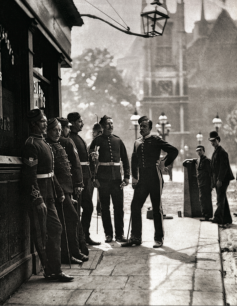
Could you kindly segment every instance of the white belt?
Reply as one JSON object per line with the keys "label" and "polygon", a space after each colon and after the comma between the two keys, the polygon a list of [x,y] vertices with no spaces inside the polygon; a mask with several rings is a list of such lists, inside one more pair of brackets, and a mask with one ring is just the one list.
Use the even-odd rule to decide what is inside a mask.
{"label": "white belt", "polygon": [[49,178],[54,176],[54,174],[52,171],[51,173],[45,174],[37,174],[37,177],[38,179]]}
{"label": "white belt", "polygon": [[120,166],[120,163],[110,162],[99,162],[99,166]]}
{"label": "white belt", "polygon": [[88,165],[89,167],[89,162],[80,162],[82,166],[83,165]]}

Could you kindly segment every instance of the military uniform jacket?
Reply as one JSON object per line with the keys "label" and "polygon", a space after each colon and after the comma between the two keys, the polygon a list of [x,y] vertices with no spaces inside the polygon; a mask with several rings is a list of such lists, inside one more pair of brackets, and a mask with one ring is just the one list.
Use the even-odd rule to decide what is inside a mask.
{"label": "military uniform jacket", "polygon": [[54,172],[54,158],[52,150],[50,146],[42,136],[34,134],[31,134],[25,143],[22,153],[22,161],[23,163],[22,174],[24,190],[25,193],[29,198],[30,203],[34,206],[44,203],[46,199],[60,197],[64,195],[63,191],[59,184],[55,175],[53,177],[45,178],[37,178],[37,174],[48,174]]}
{"label": "military uniform jacket", "polygon": [[133,154],[132,155],[132,174],[133,178],[138,179],[138,169],[141,175],[143,169],[148,168],[155,168],[157,162],[160,158],[161,150],[168,152],[164,159],[165,161],[165,167],[169,166],[174,161],[178,154],[178,150],[174,147],[161,139],[159,136],[153,135],[149,135],[144,138],[143,137],[139,138],[135,141]]}
{"label": "military uniform jacket", "polygon": [[87,148],[87,144],[85,142],[78,134],[78,133],[71,130],[70,135],[70,137],[73,141],[77,149],[79,156],[80,161],[81,163],[88,162],[88,165],[81,165],[83,174],[83,178],[87,179],[90,178],[91,178],[91,174],[89,166],[89,156]]}
{"label": "military uniform jacket", "polygon": [[71,169],[70,163],[68,159],[68,156],[65,150],[61,145],[59,142],[54,142],[53,143],[51,139],[46,138],[47,143],[48,142],[52,149],[54,156],[54,172],[60,185],[65,193],[73,194],[73,187]]}
{"label": "military uniform jacket", "polygon": [[196,166],[196,170],[198,186],[202,187],[203,186],[209,186],[211,189],[211,176],[212,178],[211,171],[211,164],[210,166],[211,160],[205,156],[201,156],[201,158],[199,159],[194,159],[195,164]]}
{"label": "military uniform jacket", "polygon": [[[120,159],[122,161],[123,165],[124,174],[124,178],[130,179],[130,169],[129,162],[126,149],[124,143],[119,137],[112,134],[107,136],[103,134],[96,137],[92,142],[90,148],[90,152],[95,151],[95,146],[100,147],[98,153],[99,151],[99,163],[120,163]],[[111,180],[121,179],[121,175],[120,166],[104,166],[99,164],[97,172],[96,178],[100,179]],[[96,171],[95,170],[95,165],[92,159],[90,164],[92,172]]]}
{"label": "military uniform jacket", "polygon": [[222,182],[229,182],[229,181],[234,179],[234,178],[230,165],[229,161],[228,154],[221,146],[218,146],[214,152],[212,156],[211,163],[212,177],[214,185],[215,185],[218,180]]}
{"label": "military uniform jacket", "polygon": [[59,142],[65,150],[68,156],[71,166],[71,170],[73,186],[76,187],[82,187],[84,186],[83,182],[83,178],[82,167],[81,167],[79,155],[76,147],[72,139],[68,138],[65,138],[61,136],[59,140]]}

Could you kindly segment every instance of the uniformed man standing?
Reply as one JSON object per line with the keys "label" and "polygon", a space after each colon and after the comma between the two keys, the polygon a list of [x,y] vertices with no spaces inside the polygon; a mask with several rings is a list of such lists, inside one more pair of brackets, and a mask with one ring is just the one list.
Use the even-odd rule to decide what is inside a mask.
{"label": "uniformed man standing", "polygon": [[161,162],[159,162],[161,150],[167,152],[165,159],[164,166],[167,167],[174,161],[178,154],[178,150],[176,148],[164,141],[158,136],[150,134],[152,127],[152,121],[145,116],[142,116],[139,120],[141,138],[139,138],[135,141],[134,150],[132,157],[132,166],[133,186],[135,189],[133,199],[131,205],[131,212],[132,226],[131,237],[128,242],[121,245],[124,247],[128,247],[134,245],[140,245],[142,241],[142,227],[141,210],[149,194],[152,202],[155,231],[154,239],[155,243],[153,247],[162,247],[164,238],[163,219],[163,213],[161,200],[162,186],[162,177],[161,170],[156,166]]}
{"label": "uniformed man standing", "polygon": [[209,140],[214,148],[215,149],[211,160],[211,164],[213,188],[216,187],[217,199],[217,208],[214,214],[213,223],[217,223],[221,225],[230,224],[232,223],[232,218],[230,212],[228,200],[226,195],[228,186],[230,181],[234,179],[234,177],[230,166],[228,154],[222,147],[220,144],[221,139],[217,132],[213,130],[210,134]]}
{"label": "uniformed man standing", "polygon": [[204,217],[199,220],[202,221],[209,221],[209,219],[213,217],[212,195],[211,190],[212,192],[211,173],[210,159],[205,156],[205,150],[204,146],[200,145],[196,147],[196,151],[199,157],[198,159],[188,159],[184,161],[183,165],[186,167],[187,163],[194,163],[196,168],[197,181],[199,190],[199,199],[201,207],[201,211],[203,216]]}
{"label": "uniformed man standing", "polygon": [[[69,253],[71,263],[80,263],[83,261],[87,261],[88,257],[80,252],[79,248],[77,230],[79,219],[77,212],[74,207],[72,201],[71,197],[73,192],[73,187],[71,171],[71,166],[68,157],[68,155],[63,147],[59,141],[61,133],[61,125],[56,118],[53,118],[48,120],[47,136],[46,140],[51,147],[54,154],[54,171],[60,185],[64,191],[65,199],[63,203],[57,203],[56,201],[56,206],[61,223],[64,231],[62,235],[61,252],[61,258],[63,263],[68,263],[69,259],[67,249],[67,240],[68,238],[68,243],[70,254]],[[72,154],[76,155],[76,152],[69,152]],[[79,190],[83,187],[78,187]]]}
{"label": "uniformed man standing", "polygon": [[[95,138],[91,143],[90,150],[93,160],[97,159],[99,160],[97,173],[96,176],[99,182],[99,195],[101,203],[102,215],[102,220],[107,242],[111,242],[113,238],[113,231],[110,212],[110,197],[111,195],[114,207],[115,238],[119,242],[123,242],[127,240],[124,237],[124,227],[123,194],[123,187],[129,184],[130,170],[129,163],[125,145],[119,137],[112,134],[113,130],[113,121],[111,117],[105,116],[99,122],[103,129],[103,134]],[[120,169],[120,160],[123,162],[124,178],[122,182]],[[94,172],[94,162],[91,160],[91,168]],[[96,153],[98,149],[98,154]]]}
{"label": "uniformed man standing", "polygon": [[47,117],[38,109],[34,109],[29,112],[27,116],[31,132],[29,137],[25,143],[22,154],[22,160],[23,164],[22,175],[25,193],[28,198],[29,208],[29,213],[31,224],[32,234],[36,249],[39,255],[44,271],[45,278],[51,280],[70,281],[74,278],[65,274],[61,270],[61,239],[62,227],[58,217],[55,205],[55,197],[60,202],[64,201],[64,194],[54,174],[54,167],[53,152],[49,145],[45,140],[43,136],[47,130]]}
{"label": "uniformed man standing", "polygon": [[81,200],[81,206],[83,209],[81,221],[86,241],[90,245],[100,245],[100,242],[96,242],[91,239],[89,230],[93,211],[93,204],[90,191],[89,184],[89,180],[91,180],[91,174],[89,166],[89,156],[87,148],[87,144],[85,142],[78,134],[82,129],[84,125],[82,118],[78,112],[74,112],[68,114],[67,118],[72,125],[71,127],[70,138],[72,139],[76,146],[79,156],[82,168],[83,174],[84,189],[80,198]]}
{"label": "uniformed man standing", "polygon": [[[73,141],[69,136],[70,132],[70,128],[71,124],[69,123],[68,119],[62,117],[58,117],[57,119],[61,124],[62,129],[61,130],[61,135],[59,139],[60,144],[62,145],[66,152],[71,165],[71,170],[73,186],[73,194],[77,199],[77,203],[78,199],[81,195],[81,193],[84,187],[83,180],[83,175],[79,157],[77,149]],[[86,255],[89,255],[89,251],[87,246],[86,244],[85,237],[81,223],[81,221],[79,217],[78,224],[78,237],[79,247],[82,253]],[[78,203],[74,204],[78,207]],[[78,208],[77,211],[79,211]]]}

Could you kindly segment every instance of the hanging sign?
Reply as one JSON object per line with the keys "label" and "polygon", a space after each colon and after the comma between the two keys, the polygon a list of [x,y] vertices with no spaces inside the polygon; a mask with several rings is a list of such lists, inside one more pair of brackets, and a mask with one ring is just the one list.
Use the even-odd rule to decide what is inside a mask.
{"label": "hanging sign", "polygon": [[8,50],[9,50],[9,54],[11,57],[11,64],[14,65],[14,53],[12,48],[11,45],[8,35],[7,31],[1,26],[3,25],[0,25],[0,42],[4,41],[6,45]]}

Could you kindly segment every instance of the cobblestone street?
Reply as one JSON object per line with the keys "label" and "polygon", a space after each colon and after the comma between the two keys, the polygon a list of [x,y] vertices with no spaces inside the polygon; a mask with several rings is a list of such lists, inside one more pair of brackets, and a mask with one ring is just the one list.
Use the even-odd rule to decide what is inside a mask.
{"label": "cobblestone street", "polygon": [[[101,218],[99,218],[98,231],[97,235],[97,217],[94,211],[92,223],[92,238],[102,242],[101,246],[90,248],[90,260],[81,266],[73,265],[71,270],[66,264],[62,269],[67,273],[73,275],[75,279],[72,283],[49,283],[40,275],[34,276],[15,293],[6,305],[146,305],[225,305],[225,291],[223,286],[222,269],[219,241],[218,225],[207,222],[201,222],[197,219],[185,218],[179,218],[176,213],[183,210],[183,191],[182,172],[179,172],[171,183],[165,175],[165,185],[162,197],[164,213],[174,217],[170,220],[164,220],[165,234],[164,246],[159,249],[152,248],[154,228],[152,220],[145,219],[147,208],[151,206],[149,198],[143,208],[143,243],[140,247],[121,248],[119,243],[114,241],[109,244],[104,242],[104,234],[102,228]],[[128,224],[130,216],[130,205],[133,192],[131,185],[125,188],[125,234],[127,234]]]}

